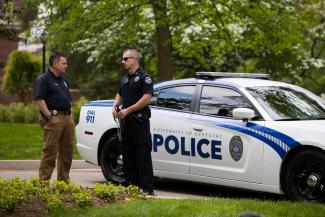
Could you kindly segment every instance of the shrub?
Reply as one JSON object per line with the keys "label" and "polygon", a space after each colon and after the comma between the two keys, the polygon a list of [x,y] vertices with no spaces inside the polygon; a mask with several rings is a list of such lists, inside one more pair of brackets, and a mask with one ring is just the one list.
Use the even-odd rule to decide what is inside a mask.
{"label": "shrub", "polygon": [[57,192],[57,194],[52,194],[48,196],[47,200],[48,206],[48,210],[63,209],[64,207],[64,205],[60,198],[60,196]]}
{"label": "shrub", "polygon": [[0,105],[0,122],[22,123],[36,123],[38,119],[39,111],[38,106],[34,103],[32,103],[24,105],[23,103],[11,103],[13,104],[5,105]]}
{"label": "shrub", "polygon": [[37,178],[33,178],[28,181],[16,177],[9,180],[0,177],[0,216],[4,210],[7,212],[12,212],[23,202],[27,202],[31,197],[47,202],[47,209],[50,210],[64,209],[65,205],[64,202],[71,202],[77,207],[88,207],[93,205],[94,195],[103,200],[113,202],[117,200],[123,200],[126,198],[142,198],[143,195],[139,193],[139,188],[134,186],[124,187],[120,185],[118,186],[111,183],[105,184],[101,184],[97,183],[93,188],[84,188],[80,185],[76,185],[72,182],[67,183],[60,181],[54,181],[52,186],[49,181],[42,181]]}
{"label": "shrub", "polygon": [[82,97],[73,105],[72,112],[74,120],[75,123],[78,124],[79,120],[81,106],[89,101],[84,97]]}
{"label": "shrub", "polygon": [[[21,123],[37,123],[40,112],[39,114],[39,109],[36,103],[22,104],[24,103],[12,103],[8,105],[0,105],[0,122]],[[85,97],[81,97],[74,105],[72,108],[72,113],[75,123],[77,124],[79,120],[80,110],[81,106],[87,102],[86,98]]]}
{"label": "shrub", "polygon": [[3,90],[5,94],[18,94],[20,99],[25,103],[26,97],[26,92],[32,88],[33,83],[37,77],[41,72],[41,65],[40,58],[34,56],[30,53],[26,51],[13,51],[10,55],[6,66],[4,70],[3,83]]}
{"label": "shrub", "polygon": [[73,197],[75,201],[76,206],[79,207],[83,208],[86,207],[91,206],[92,202],[92,198],[90,192],[89,192],[85,190],[82,191],[78,193],[73,194]]}
{"label": "shrub", "polygon": [[0,177],[0,208],[11,212],[15,210],[16,208],[20,203],[36,193],[36,189],[34,188],[32,184],[23,179],[19,179],[18,177],[15,177],[8,181]]}
{"label": "shrub", "polygon": [[109,183],[109,184],[104,185],[97,183],[96,183],[94,187],[96,195],[98,198],[108,200],[115,201],[115,190],[116,190],[115,186]]}

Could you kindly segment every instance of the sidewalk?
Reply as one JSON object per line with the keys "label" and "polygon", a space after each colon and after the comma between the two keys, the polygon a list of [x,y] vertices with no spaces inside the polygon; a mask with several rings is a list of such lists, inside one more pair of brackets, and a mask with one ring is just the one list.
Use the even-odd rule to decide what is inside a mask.
{"label": "sidewalk", "polygon": [[[38,170],[39,166],[40,160],[0,160],[0,170]],[[73,160],[72,163],[71,169],[100,169],[100,167],[89,163],[85,162],[85,160]]]}

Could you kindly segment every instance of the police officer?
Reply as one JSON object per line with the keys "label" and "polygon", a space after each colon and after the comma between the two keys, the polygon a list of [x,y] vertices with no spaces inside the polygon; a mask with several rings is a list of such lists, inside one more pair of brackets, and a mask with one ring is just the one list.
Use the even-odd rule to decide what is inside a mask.
{"label": "police officer", "polygon": [[67,64],[67,59],[62,53],[53,53],[49,59],[49,70],[39,76],[36,81],[34,91],[34,96],[37,104],[40,110],[39,122],[44,132],[44,137],[43,150],[39,170],[39,176],[41,180],[49,180],[55,167],[56,158],[58,152],[57,171],[57,180],[68,182],[69,180],[69,174],[72,162],[73,148],[74,124],[71,115],[71,108],[72,102],[67,83],[61,75],[66,72]]}
{"label": "police officer", "polygon": [[[152,145],[149,120],[150,116],[150,110],[148,106],[153,92],[152,77],[144,71],[140,66],[139,62],[141,57],[139,53],[136,49],[128,49],[123,52],[123,56],[122,63],[127,72],[121,79],[119,91],[116,95],[112,113],[116,117],[122,120],[122,143],[123,149],[122,153],[123,157],[124,172],[126,179],[126,184],[132,184],[138,186],[144,192],[148,194],[153,194],[153,171],[151,155]],[[123,108],[119,111],[115,108],[120,106],[121,104]]]}

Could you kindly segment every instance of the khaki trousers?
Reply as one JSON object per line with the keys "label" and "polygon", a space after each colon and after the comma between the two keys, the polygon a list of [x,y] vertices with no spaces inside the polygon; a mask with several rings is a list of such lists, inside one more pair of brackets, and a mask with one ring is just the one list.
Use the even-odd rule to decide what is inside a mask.
{"label": "khaki trousers", "polygon": [[55,167],[55,162],[57,157],[57,179],[61,181],[69,181],[69,174],[72,162],[73,148],[74,129],[75,129],[73,121],[71,115],[58,114],[57,116],[53,116],[51,120],[47,121],[40,115],[39,119],[40,125],[44,132],[43,139],[44,141],[43,146],[43,150],[39,170],[39,176],[41,180],[49,180]]}

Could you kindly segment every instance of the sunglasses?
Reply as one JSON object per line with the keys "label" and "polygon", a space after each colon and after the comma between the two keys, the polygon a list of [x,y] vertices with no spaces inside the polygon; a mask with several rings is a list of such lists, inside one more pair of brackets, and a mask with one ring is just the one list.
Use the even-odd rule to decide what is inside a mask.
{"label": "sunglasses", "polygon": [[135,58],[133,57],[124,57],[122,60],[126,62],[129,58]]}

